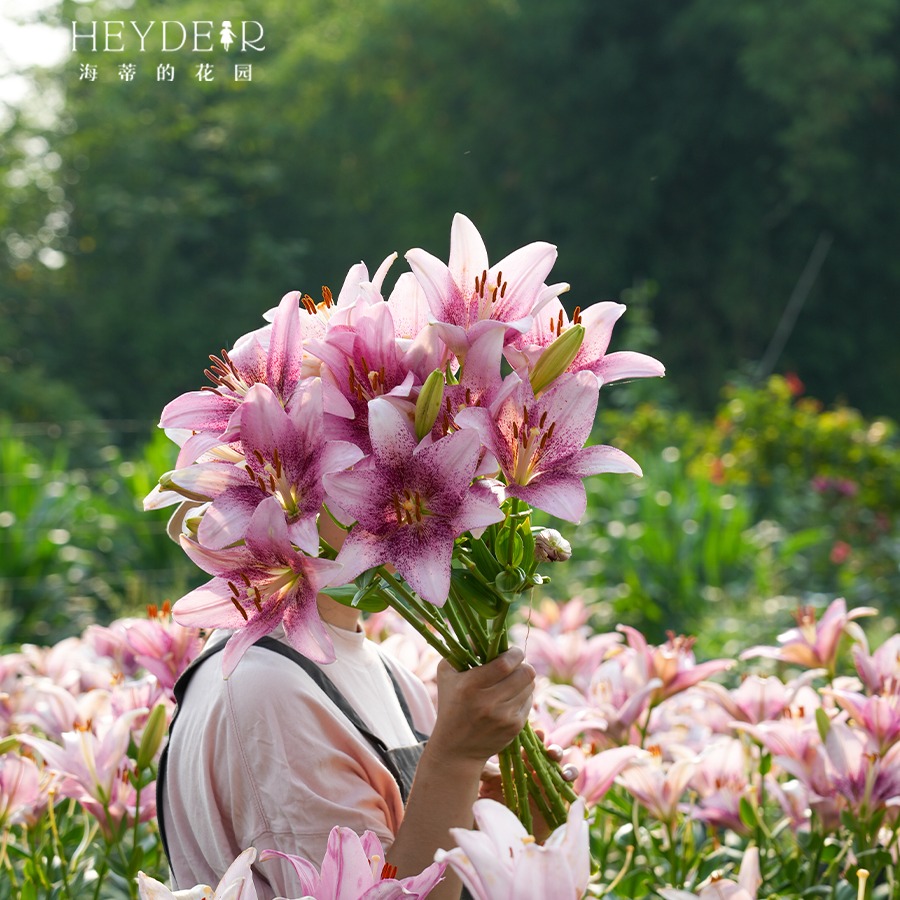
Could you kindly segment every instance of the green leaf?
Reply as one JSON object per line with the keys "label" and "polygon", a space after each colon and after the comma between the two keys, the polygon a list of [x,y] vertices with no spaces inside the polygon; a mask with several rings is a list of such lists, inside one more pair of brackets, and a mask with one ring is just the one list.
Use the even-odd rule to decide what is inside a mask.
{"label": "green leaf", "polygon": [[493,581],[503,568],[491,553],[482,539],[473,539],[470,543],[470,552],[473,560],[480,573],[483,574],[487,581]]}
{"label": "green leaf", "polygon": [[815,717],[817,726],[822,742],[825,743],[830,729],[830,720],[826,712],[822,707],[818,707],[815,712]]}
{"label": "green leaf", "polygon": [[451,569],[451,584],[460,600],[468,605],[477,613],[485,619],[492,619],[499,615],[504,606],[504,600],[491,588],[480,581],[477,576],[465,569]]}
{"label": "green leaf", "polygon": [[[510,532],[508,528],[504,528],[498,536],[496,543],[496,549],[497,559],[505,566],[509,561],[509,538]],[[521,563],[524,557],[524,547],[522,537],[517,529],[514,533],[512,565],[517,566]]]}
{"label": "green leaf", "polygon": [[758,823],[756,811],[751,803],[747,798],[742,796],[739,802],[739,814],[741,822],[747,827],[752,829],[756,827]]}

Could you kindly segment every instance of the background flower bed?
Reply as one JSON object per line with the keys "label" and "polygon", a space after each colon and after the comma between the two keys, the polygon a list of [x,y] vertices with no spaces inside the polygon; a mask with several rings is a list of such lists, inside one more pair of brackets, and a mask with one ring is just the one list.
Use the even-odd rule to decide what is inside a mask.
{"label": "background flower bed", "polygon": [[[637,629],[594,630],[589,609],[578,597],[563,606],[545,602],[518,625],[517,638],[540,674],[533,720],[580,770],[574,786],[592,813],[591,845],[595,866],[587,897],[713,897],[739,878],[743,897],[895,897],[900,886],[896,880],[900,797],[900,634],[871,647],[859,621],[876,609],[849,609],[841,598],[821,610],[804,609],[797,625],[766,646],[745,649],[740,660],[695,658],[693,640],[675,636],[661,645],[651,645]],[[163,879],[164,865],[154,818],[154,779],[164,727],[172,712],[171,684],[200,648],[199,634],[172,623],[166,611],[152,610],[150,618],[123,619],[43,649],[30,644],[0,657],[0,898],[136,897],[138,871]],[[434,650],[390,611],[368,618],[368,630],[426,679],[433,673]]]}

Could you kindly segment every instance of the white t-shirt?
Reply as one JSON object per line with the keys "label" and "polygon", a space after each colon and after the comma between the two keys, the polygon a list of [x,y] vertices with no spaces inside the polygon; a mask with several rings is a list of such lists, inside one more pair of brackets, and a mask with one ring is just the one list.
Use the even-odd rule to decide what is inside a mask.
{"label": "white t-shirt", "polygon": [[[391,844],[404,814],[398,785],[374,749],[298,664],[268,649],[251,646],[227,682],[222,678],[220,657],[214,656],[198,668],[190,682],[171,738],[163,810],[174,884],[179,890],[202,883],[215,885],[232,861],[248,846],[296,854],[320,866],[333,825],[374,831],[386,847]],[[337,661],[321,667],[370,730],[391,749],[416,744],[379,651],[363,634],[326,625],[334,643]],[[391,659],[390,666],[407,701],[416,730],[428,734],[433,728],[435,712],[425,686],[413,675]],[[290,895],[297,885],[291,869],[275,859],[258,866],[256,882],[260,900]]]}

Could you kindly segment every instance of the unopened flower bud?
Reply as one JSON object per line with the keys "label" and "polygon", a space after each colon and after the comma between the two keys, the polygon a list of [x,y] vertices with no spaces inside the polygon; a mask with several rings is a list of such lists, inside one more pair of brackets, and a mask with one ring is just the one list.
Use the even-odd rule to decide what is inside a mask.
{"label": "unopened flower bud", "polygon": [[585,327],[580,324],[574,324],[569,327],[544,349],[530,375],[530,383],[536,396],[568,369],[581,347],[585,333]]}
{"label": "unopened flower bud", "polygon": [[538,562],[559,562],[569,560],[572,554],[571,544],[555,529],[543,528],[534,534],[534,555]]}
{"label": "unopened flower bud", "polygon": [[420,390],[415,409],[415,428],[417,440],[421,441],[432,429],[443,402],[444,384],[443,372],[435,369],[428,377]]}
{"label": "unopened flower bud", "polygon": [[153,709],[148,718],[137,753],[136,763],[139,771],[147,768],[153,760],[159,748],[166,733],[167,727],[165,705],[160,703]]}

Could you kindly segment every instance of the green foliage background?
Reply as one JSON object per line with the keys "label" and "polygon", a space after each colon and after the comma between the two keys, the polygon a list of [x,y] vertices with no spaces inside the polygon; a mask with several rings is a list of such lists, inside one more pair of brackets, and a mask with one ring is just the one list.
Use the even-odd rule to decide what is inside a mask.
{"label": "green foliage background", "polygon": [[[571,306],[608,299],[645,280],[659,285],[650,308],[673,391],[692,408],[712,408],[725,375],[762,357],[797,278],[820,234],[833,237],[831,249],[777,368],[797,370],[812,393],[829,402],[841,395],[869,413],[899,414],[894,336],[900,329],[898,236],[898,0],[745,0],[737,5],[708,0],[562,0],[553,4],[531,0],[344,0],[340,2],[235,1],[227,9],[232,20],[257,19],[266,27],[266,50],[253,56],[253,83],[232,80],[233,54],[160,53],[158,38],[148,38],[148,52],[90,53],[84,41],[55,72],[40,74],[42,99],[10,114],[3,137],[0,172],[7,196],[0,217],[0,349],[7,381],[50,377],[70,386],[73,402],[43,390],[5,390],[3,405],[25,419],[87,408],[112,419],[153,419],[169,397],[202,381],[203,359],[251,328],[287,290],[338,286],[349,264],[361,258],[374,266],[389,252],[419,245],[444,255],[452,213],[463,210],[479,225],[495,258],[532,239],[550,239],[561,248],[554,276],[572,282]],[[211,17],[210,5],[188,0],[139,0],[129,7],[65,0],[45,17],[84,32],[92,20],[184,21]],[[216,81],[201,84],[193,77],[198,60],[217,65]],[[156,82],[159,62],[176,64],[175,82]],[[99,65],[97,82],[78,79],[82,62]],[[139,66],[132,83],[116,77],[122,61]]]}

